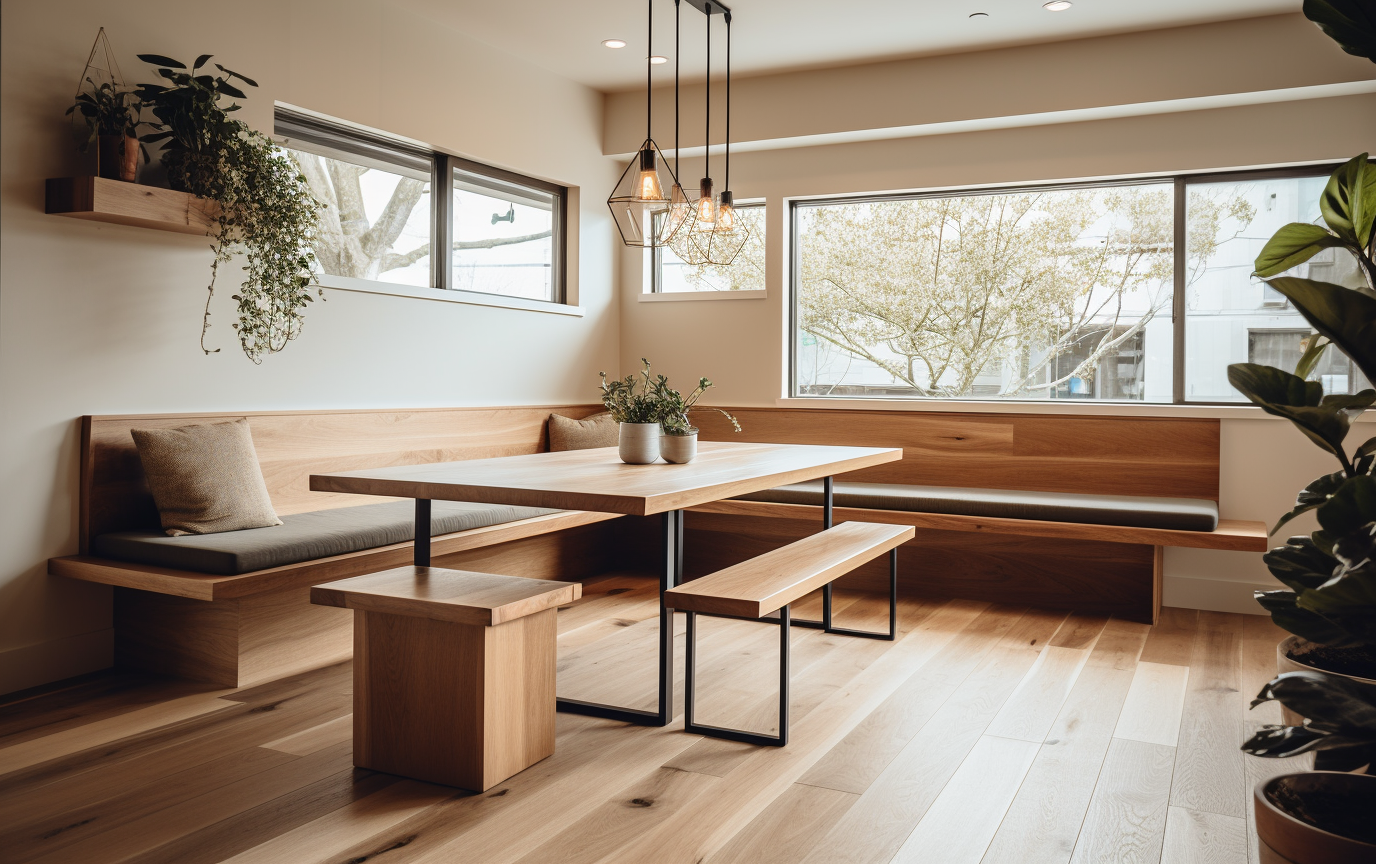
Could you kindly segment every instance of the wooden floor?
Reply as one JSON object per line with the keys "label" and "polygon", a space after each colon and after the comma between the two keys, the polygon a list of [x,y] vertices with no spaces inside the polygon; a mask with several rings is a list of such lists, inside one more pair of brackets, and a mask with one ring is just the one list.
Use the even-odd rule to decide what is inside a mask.
{"label": "wooden floor", "polygon": [[[474,795],[350,767],[350,669],[346,664],[243,690],[201,692],[182,684],[104,674],[0,707],[0,859],[9,862],[381,862],[629,862],[649,864],[960,862],[1255,862],[1249,790],[1259,778],[1308,764],[1245,758],[1237,748],[1251,727],[1278,719],[1273,705],[1248,713],[1247,702],[1273,673],[1279,631],[1264,617],[1168,609],[1158,626],[961,601],[903,602],[895,644],[794,630],[790,743],[786,748],[760,748],[686,735],[679,722],[660,730],[560,714],[557,754],[484,794]],[[657,621],[654,583],[642,577],[612,576],[586,583],[584,600],[560,612],[560,695],[652,706]],[[769,730],[774,720],[777,629],[759,624],[710,618],[699,629],[700,722]],[[887,622],[883,599],[838,594],[838,626],[882,628]]]}

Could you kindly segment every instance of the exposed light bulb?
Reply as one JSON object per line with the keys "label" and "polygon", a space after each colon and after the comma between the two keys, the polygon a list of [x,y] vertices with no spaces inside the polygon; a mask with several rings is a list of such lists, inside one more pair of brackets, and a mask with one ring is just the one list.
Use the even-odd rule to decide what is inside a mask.
{"label": "exposed light bulb", "polygon": [[637,181],[635,197],[640,200],[653,201],[664,201],[664,196],[657,169],[655,154],[653,150],[648,148],[640,151],[640,166]]}
{"label": "exposed light bulb", "polygon": [[676,182],[673,186],[670,195],[670,206],[662,221],[660,233],[661,242],[667,243],[689,219],[693,213],[693,208],[680,184]]}
{"label": "exposed light bulb", "polygon": [[729,232],[734,230],[734,206],[732,193],[727,190],[721,193],[717,209],[715,225],[713,230],[721,232]]}
{"label": "exposed light bulb", "polygon": [[623,40],[617,39],[609,39],[603,41],[601,44],[605,47],[612,49],[618,49],[626,47],[627,43]]}
{"label": "exposed light bulb", "polygon": [[710,229],[715,222],[717,213],[716,201],[713,192],[713,184],[711,178],[703,178],[700,185],[700,196],[695,205],[695,218],[700,227],[704,230]]}

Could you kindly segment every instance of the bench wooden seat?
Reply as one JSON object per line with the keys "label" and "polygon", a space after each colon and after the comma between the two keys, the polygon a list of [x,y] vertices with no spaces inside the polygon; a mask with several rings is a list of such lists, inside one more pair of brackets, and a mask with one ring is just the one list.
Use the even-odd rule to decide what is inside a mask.
{"label": "bench wooden seat", "polygon": [[554,753],[555,744],[556,608],[581,597],[581,584],[429,567],[407,566],[312,587],[312,603],[354,611],[354,766],[482,792]]}
{"label": "bench wooden seat", "polygon": [[[166,428],[247,418],[273,508],[282,515],[378,503],[377,498],[310,491],[309,476],[317,472],[533,453],[547,449],[545,423],[551,411],[577,418],[603,410],[598,406],[550,406],[542,407],[274,412],[81,417],[80,554],[49,559],[49,574],[113,586],[114,660],[119,667],[204,681],[222,687],[244,687],[349,659],[353,653],[353,622],[348,611],[310,603],[310,586],[411,564],[411,541],[232,575],[219,575],[117,560],[92,554],[92,540],[98,535],[158,528],[158,518],[129,429]],[[608,570],[615,514],[564,511],[432,537],[432,557],[437,566],[534,578],[575,580]]]}
{"label": "bench wooden seat", "polygon": [[[790,604],[888,552],[891,578],[889,633],[880,638],[896,638],[897,549],[915,536],[913,527],[850,521],[804,538],[750,560],[672,588],[663,594],[666,608],[686,613],[684,713],[684,728],[686,732],[754,744],[785,746],[788,738],[788,709]],[[744,618],[763,619],[776,611],[780,630],[779,729],[776,737],[694,722],[696,618],[699,614]],[[860,636],[880,635],[832,628],[827,620],[827,631]]]}

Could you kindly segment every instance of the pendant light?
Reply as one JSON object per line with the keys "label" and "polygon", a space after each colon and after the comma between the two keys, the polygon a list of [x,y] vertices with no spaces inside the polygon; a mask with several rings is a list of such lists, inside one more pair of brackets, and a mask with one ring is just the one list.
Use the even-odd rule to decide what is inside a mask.
{"label": "pendant light", "polygon": [[[636,156],[625,169],[607,202],[624,244],[631,247],[648,248],[662,246],[665,242],[658,228],[671,203],[664,193],[664,186],[660,174],[661,151],[652,136],[652,78],[653,0],[647,0],[647,85],[646,89],[647,111],[647,135]],[[666,163],[664,170],[668,172],[674,188],[679,188],[678,179]]]}
{"label": "pendant light", "polygon": [[680,17],[681,0],[674,0],[675,8],[675,53],[674,110],[675,129],[674,148],[675,152],[674,165],[675,181],[671,190],[669,207],[662,219],[659,233],[661,245],[670,245],[674,237],[687,222],[692,214],[692,205],[677,177],[680,172],[679,120],[680,116]]}
{"label": "pendant light", "polygon": [[[705,264],[730,265],[740,253],[750,235],[749,229],[736,218],[729,174],[730,144],[730,71],[732,14],[728,8],[707,0],[703,5],[708,18],[705,159],[708,176],[702,179],[698,198],[692,202],[692,217],[684,228],[675,233],[671,246],[684,262],[691,265]],[[721,12],[726,26],[727,39],[725,187],[718,197],[713,191],[713,181],[710,176],[711,66],[711,16],[715,10]]]}

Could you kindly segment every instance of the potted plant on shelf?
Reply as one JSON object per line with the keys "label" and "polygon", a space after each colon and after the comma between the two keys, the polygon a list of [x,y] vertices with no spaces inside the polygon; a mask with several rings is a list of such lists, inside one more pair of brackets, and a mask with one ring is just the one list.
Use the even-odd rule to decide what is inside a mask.
{"label": "potted plant on shelf", "polygon": [[[1376,261],[1372,261],[1376,226],[1376,169],[1363,154],[1340,166],[1330,177],[1319,204],[1326,227],[1296,222],[1283,227],[1269,240],[1256,260],[1256,274],[1287,298],[1316,330],[1294,372],[1248,363],[1228,366],[1229,383],[1268,413],[1285,418],[1339,463],[1340,470],[1314,480],[1299,493],[1295,506],[1278,521],[1272,533],[1303,513],[1315,511],[1321,529],[1307,536],[1295,536],[1263,557],[1269,571],[1289,589],[1257,592],[1256,597],[1277,624],[1293,634],[1278,645],[1279,671],[1312,668],[1376,685],[1376,437],[1360,444],[1349,455],[1345,443],[1352,421],[1376,401],[1376,391],[1367,389],[1355,394],[1324,394],[1321,383],[1307,380],[1325,350],[1342,350],[1368,380],[1376,380]],[[1280,275],[1329,247],[1354,256],[1365,284],[1354,288],[1313,280]]]}
{"label": "potted plant on shelf", "polygon": [[78,149],[86,153],[95,144],[97,159],[97,175],[103,178],[132,182],[136,181],[140,154],[146,164],[150,160],[147,151],[137,137],[137,128],[141,121],[142,106],[136,91],[122,88],[116,81],[103,81],[98,83],[88,76],[83,80],[87,87],[77,93],[74,104],[67,109],[66,115],[79,115],[86,125],[88,133]]}
{"label": "potted plant on shelf", "polygon": [[[680,391],[670,388],[664,376],[659,376],[654,391],[662,406],[662,422],[663,434],[660,440],[660,454],[667,463],[686,464],[696,457],[698,429],[690,423],[689,414],[695,410],[703,410],[697,403],[706,391],[714,385],[708,378],[700,378],[697,387],[685,397]],[[736,432],[741,432],[739,423],[733,415],[720,408],[707,408],[721,414],[729,420]]]}
{"label": "potted plant on shelf", "polygon": [[[1263,860],[1296,864],[1328,864],[1335,861],[1376,861],[1376,777],[1366,774],[1318,771],[1275,776],[1254,787],[1256,827]],[[1289,672],[1269,682],[1253,702],[1252,707],[1275,699],[1292,713],[1308,718],[1302,725],[1267,725],[1241,746],[1247,754],[1269,758],[1284,758],[1312,751],[1335,756],[1335,763],[1368,767],[1376,757],[1376,686],[1350,681],[1337,676],[1311,672]]]}
{"label": "potted plant on shelf", "polygon": [[661,402],[655,392],[655,381],[650,377],[650,362],[642,357],[642,368],[638,376],[628,375],[622,379],[609,381],[605,372],[600,373],[603,405],[619,425],[618,453],[623,462],[630,464],[650,464],[659,459],[662,411]]}
{"label": "potted plant on shelf", "polygon": [[318,223],[319,205],[298,168],[267,136],[228,116],[240,106],[220,104],[223,97],[246,98],[235,82],[256,88],[254,80],[214,63],[221,75],[201,71],[212,55],[201,55],[191,67],[162,55],[143,54],[138,58],[155,66],[166,83],[141,85],[138,94],[158,121],[142,141],[161,144],[170,187],[218,202],[217,225],[211,236],[214,256],[200,343],[206,354],[205,335],[209,327],[209,307],[219,266],[241,250],[245,256],[245,280],[234,299],[238,301],[238,321],[234,326],[245,354],[255,363],[282,349],[300,333],[315,277],[312,242]]}

